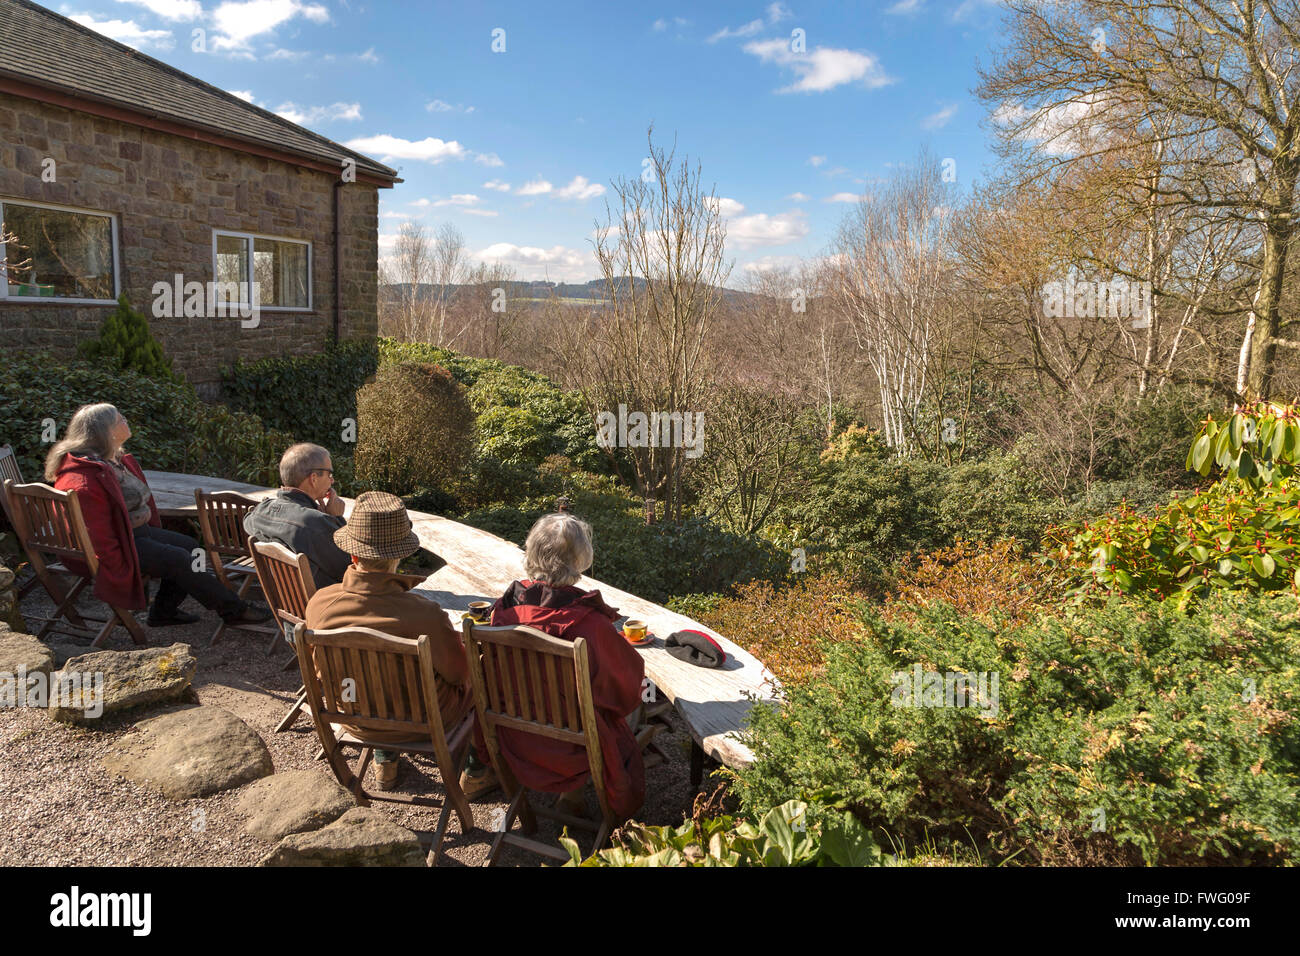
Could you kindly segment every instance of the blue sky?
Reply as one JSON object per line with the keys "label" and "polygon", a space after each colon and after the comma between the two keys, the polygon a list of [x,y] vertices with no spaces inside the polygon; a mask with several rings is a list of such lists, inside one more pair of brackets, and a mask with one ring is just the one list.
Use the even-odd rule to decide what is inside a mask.
{"label": "blue sky", "polygon": [[404,183],[381,193],[381,256],[407,218],[433,229],[448,220],[461,230],[474,259],[507,262],[524,278],[581,281],[599,276],[589,241],[612,196],[611,179],[639,176],[650,122],[657,142],[702,163],[704,179],[724,200],[733,287],[751,270],[822,253],[853,198],[926,146],[936,157],[954,159],[959,187],[977,181],[991,160],[981,105],[972,96],[977,58],[986,63],[999,38],[997,0],[890,0],[878,3],[552,3],[400,2],[393,0],[71,0],[48,4],[52,9],[401,170]]}

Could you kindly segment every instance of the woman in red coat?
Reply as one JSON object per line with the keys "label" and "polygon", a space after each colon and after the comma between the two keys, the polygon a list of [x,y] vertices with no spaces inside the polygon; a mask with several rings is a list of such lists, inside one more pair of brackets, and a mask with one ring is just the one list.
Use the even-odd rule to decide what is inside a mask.
{"label": "woman in red coat", "polygon": [[[592,687],[604,766],[605,796],[612,812],[621,820],[630,817],[643,804],[645,787],[643,758],[627,718],[640,707],[644,666],[640,654],[628,644],[613,624],[619,613],[605,604],[598,590],[586,591],[574,586],[594,560],[589,525],[566,513],[546,515],[531,528],[525,547],[525,580],[514,582],[492,608],[491,625],[529,625],[560,639],[586,638]],[[532,789],[566,794],[561,805],[571,811],[578,809],[589,772],[585,747],[506,728],[496,729],[500,752],[521,784]]]}
{"label": "woman in red coat", "polygon": [[[75,490],[99,565],[92,592],[107,603],[132,611],[145,608],[147,600],[142,578],[147,575],[162,581],[147,620],[151,627],[193,623],[199,617],[180,611],[179,606],[188,594],[232,624],[253,623],[270,618],[266,607],[244,601],[226,587],[209,571],[194,571],[193,564],[198,542],[186,535],[164,530],[145,477],[132,455],[124,453],[121,446],[132,436],[128,423],[113,405],[104,403],[79,407],[71,420],[66,437],[52,447],[45,461],[45,478],[58,490]],[[69,570],[89,574],[89,569],[66,560]]]}

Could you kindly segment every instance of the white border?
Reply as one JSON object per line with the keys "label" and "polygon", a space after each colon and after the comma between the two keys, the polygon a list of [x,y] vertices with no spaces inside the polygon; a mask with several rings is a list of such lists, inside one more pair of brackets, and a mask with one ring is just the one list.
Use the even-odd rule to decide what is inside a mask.
{"label": "white border", "polygon": [[[248,283],[247,289],[252,287],[254,266],[254,245],[251,240],[261,239],[303,245],[307,247],[307,264],[308,270],[307,281],[308,303],[306,307],[258,306],[261,312],[277,312],[306,313],[314,311],[313,298],[313,245],[311,241],[279,236],[225,230],[212,228],[212,270],[213,282],[217,281],[217,236],[227,236],[250,240],[249,275],[243,280]],[[239,303],[228,307],[250,308],[252,303]]]}
{"label": "white border", "polygon": [[[117,297],[121,295],[121,282],[118,219],[117,214],[109,212],[80,207],[74,207],[20,199],[0,197],[0,224],[3,224],[3,208],[5,204],[48,209],[109,219],[111,226],[111,239],[113,266],[114,297],[110,299],[98,299],[46,296],[9,295],[8,290],[9,281],[7,275],[0,279],[0,302],[11,303],[53,305],[98,305],[117,306]],[[7,262],[6,244],[0,240],[0,261]]]}

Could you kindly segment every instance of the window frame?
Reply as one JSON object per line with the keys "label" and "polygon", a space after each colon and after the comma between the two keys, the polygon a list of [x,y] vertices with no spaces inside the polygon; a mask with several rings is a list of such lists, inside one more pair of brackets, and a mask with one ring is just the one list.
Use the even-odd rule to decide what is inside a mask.
{"label": "window frame", "polygon": [[[4,205],[11,205],[31,207],[110,219],[110,237],[113,267],[113,299],[99,299],[75,297],[11,295],[8,291],[9,280],[7,275],[0,279],[0,303],[9,303],[53,305],[95,305],[116,307],[118,298],[122,293],[122,285],[120,261],[120,242],[118,214],[109,211],[4,197],[0,197],[0,226],[4,220]],[[3,233],[0,229],[0,262],[7,262],[7,245],[3,240]]]}
{"label": "window frame", "polygon": [[[244,280],[251,288],[256,267],[255,262],[255,240],[260,239],[306,246],[307,281],[306,285],[308,301],[306,307],[292,306],[258,306],[259,312],[311,313],[315,311],[314,306],[313,283],[314,279],[313,258],[314,246],[311,240],[223,229],[212,228],[211,256],[212,278],[215,283],[218,274],[217,259],[218,237],[222,236],[239,238],[249,241],[248,269],[250,273]],[[241,302],[231,304],[228,308],[250,309],[253,303]]]}

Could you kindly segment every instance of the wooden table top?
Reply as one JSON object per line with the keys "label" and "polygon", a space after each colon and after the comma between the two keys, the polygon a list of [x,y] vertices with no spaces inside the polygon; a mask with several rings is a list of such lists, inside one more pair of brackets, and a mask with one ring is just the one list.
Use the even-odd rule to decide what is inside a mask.
{"label": "wooden table top", "polygon": [[[743,648],[708,627],[641,598],[584,576],[578,586],[600,590],[606,602],[626,616],[646,621],[655,643],[639,649],[656,692],[671,700],[705,753],[730,767],[740,767],[753,761],[752,752],[736,737],[755,701],[774,702],[780,687],[769,671]],[[432,514],[408,511],[422,546],[449,562],[416,590],[437,601],[451,616],[456,626],[471,601],[497,599],[515,579],[523,578],[523,552],[518,546],[493,534]],[[181,518],[195,515],[194,489],[210,492],[230,490],[258,499],[273,495],[276,490],[217,478],[153,471],[145,472],[161,515]],[[673,657],[664,647],[664,637],[682,628],[699,630],[713,637],[728,654],[723,667],[714,669],[699,667]],[[345,515],[350,512],[353,500],[345,498]],[[600,567],[598,550],[595,569]]]}

